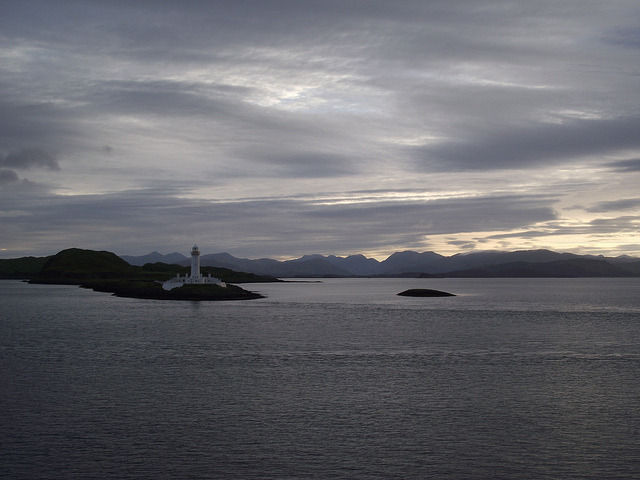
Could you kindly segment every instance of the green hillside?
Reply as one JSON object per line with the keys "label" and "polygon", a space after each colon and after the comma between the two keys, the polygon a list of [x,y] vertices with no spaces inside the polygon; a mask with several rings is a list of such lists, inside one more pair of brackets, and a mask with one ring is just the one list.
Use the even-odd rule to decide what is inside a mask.
{"label": "green hillside", "polygon": [[50,257],[20,257],[22,258],[10,259],[0,259],[0,278],[9,279],[28,279],[39,273],[42,269],[44,265]]}
{"label": "green hillside", "polygon": [[64,283],[75,284],[80,280],[126,278],[135,276],[137,272],[135,267],[133,267],[113,253],[106,251],[97,251],[72,248],[62,251],[47,259],[39,272],[31,278],[33,283]]}

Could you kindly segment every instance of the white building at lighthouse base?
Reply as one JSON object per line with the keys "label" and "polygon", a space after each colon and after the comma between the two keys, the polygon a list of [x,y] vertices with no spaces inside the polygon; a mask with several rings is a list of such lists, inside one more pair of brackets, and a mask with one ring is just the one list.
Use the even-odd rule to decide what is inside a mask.
{"label": "white building at lighthouse base", "polygon": [[191,274],[181,277],[179,273],[178,275],[163,283],[163,290],[170,290],[186,284],[208,284],[226,286],[221,280],[208,274],[208,276],[202,276],[200,273],[200,258],[199,260],[200,253],[197,245],[194,245],[191,252]]}
{"label": "white building at lighthouse base", "polygon": [[227,285],[219,279],[215,277],[213,277],[209,274],[208,276],[192,277],[188,275],[182,276],[178,275],[174,277],[167,281],[163,282],[163,290],[169,290],[179,287],[186,284],[213,284],[223,286]]}

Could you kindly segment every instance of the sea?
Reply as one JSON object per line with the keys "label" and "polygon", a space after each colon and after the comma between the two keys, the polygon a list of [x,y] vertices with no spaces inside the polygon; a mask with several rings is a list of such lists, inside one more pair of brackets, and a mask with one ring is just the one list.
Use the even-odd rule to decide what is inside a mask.
{"label": "sea", "polygon": [[[0,479],[576,479],[640,479],[640,279],[576,279],[330,279],[242,285],[267,297],[248,301],[203,302],[126,299],[71,286],[34,285],[8,280],[0,281]],[[409,288],[431,288],[455,293],[454,297],[418,298],[395,295]]]}

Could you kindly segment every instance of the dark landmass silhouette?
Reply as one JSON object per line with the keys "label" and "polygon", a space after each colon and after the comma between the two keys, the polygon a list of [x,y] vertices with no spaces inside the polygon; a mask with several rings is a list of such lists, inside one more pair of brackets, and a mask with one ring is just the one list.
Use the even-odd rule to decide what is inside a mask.
{"label": "dark landmass silhouette", "polygon": [[142,266],[148,263],[165,263],[169,264],[178,263],[185,260],[188,260],[188,257],[177,252],[165,255],[161,254],[156,251],[154,251],[146,255],[138,256],[123,255],[120,257],[132,265]]}
{"label": "dark landmass silhouette", "polygon": [[442,297],[457,296],[454,294],[442,291],[430,289],[409,289],[404,291],[397,294],[399,296],[422,297]]}
{"label": "dark landmass silhouette", "polygon": [[590,277],[627,277],[640,276],[630,269],[614,265],[606,261],[583,258],[575,258],[573,259],[537,263],[529,262],[515,262],[485,266],[481,268],[450,272],[446,273],[445,277],[484,278],[514,278],[518,277],[525,278],[567,278]]}
{"label": "dark landmass silhouette", "polygon": [[39,273],[46,262],[52,256],[42,257],[24,257],[12,259],[0,259],[0,278],[5,279],[27,279]]}
{"label": "dark landmass silhouette", "polygon": [[227,285],[204,284],[186,285],[166,291],[162,287],[162,282],[178,274],[188,274],[188,268],[173,264],[149,263],[143,266],[133,266],[111,252],[70,248],[62,251],[53,256],[43,257],[37,261],[32,257],[26,257],[22,259],[0,260],[0,278],[22,278],[32,283],[77,285],[97,291],[111,293],[117,296],[150,299],[185,300],[232,300],[262,298],[261,295],[248,291],[230,283],[261,282],[279,281],[275,277],[261,276],[251,273],[238,272],[222,268],[207,267],[200,270],[205,275],[210,274],[222,280]]}
{"label": "dark landmass silhouette", "polygon": [[[323,277],[518,277],[640,277],[640,258],[626,256],[610,257],[555,252],[548,250],[524,250],[511,252],[495,251],[475,252],[445,256],[432,252],[417,252],[411,251],[397,252],[382,261],[360,255],[342,256],[307,255],[295,260],[282,261],[266,258],[254,260],[234,257],[226,252],[201,256],[201,264],[284,278]],[[134,265],[158,252],[140,257],[125,257]],[[177,262],[185,267],[189,264],[189,259]]]}
{"label": "dark landmass silhouette", "polygon": [[[475,252],[445,256],[432,252],[398,251],[382,261],[360,255],[342,256],[307,255],[295,260],[282,261],[266,258],[252,260],[234,257],[228,253],[201,255],[202,272],[232,283],[274,281],[278,278],[390,277],[428,278],[435,277],[499,278],[598,277],[640,277],[640,258],[627,256],[609,257],[555,252],[548,250],[524,250],[511,252],[495,251]],[[99,252],[90,271],[86,271],[86,259],[80,262],[81,255],[78,249],[68,249],[59,253],[55,262],[44,266],[52,257],[24,257],[16,259],[0,259],[0,278],[37,279],[60,283],[67,281],[76,284],[78,279],[103,278],[115,278],[134,274],[138,276],[144,273],[155,275],[155,280],[187,273],[191,261],[179,253],[164,255],[154,252],[141,256],[124,256],[116,260],[115,254],[108,252]],[[76,251],[74,255],[78,262],[74,265],[65,264],[63,252]],[[98,257],[107,262],[106,270],[102,267]]]}

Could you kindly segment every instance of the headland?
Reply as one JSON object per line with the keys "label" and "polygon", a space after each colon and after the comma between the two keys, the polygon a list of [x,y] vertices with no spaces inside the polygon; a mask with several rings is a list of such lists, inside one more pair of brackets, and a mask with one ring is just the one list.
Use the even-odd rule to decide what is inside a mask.
{"label": "headland", "polygon": [[204,280],[197,281],[193,278],[170,290],[163,288],[164,283],[174,278],[191,278],[186,267],[171,264],[159,263],[147,264],[143,266],[133,266],[111,252],[69,248],[61,251],[51,257],[15,259],[5,266],[7,271],[0,271],[0,277],[26,280],[30,283],[75,285],[101,292],[107,292],[120,297],[165,300],[242,300],[263,298],[261,295],[244,289],[234,284],[241,283],[276,282],[278,278],[235,271],[224,268],[204,267],[202,273],[198,268],[197,275]]}

